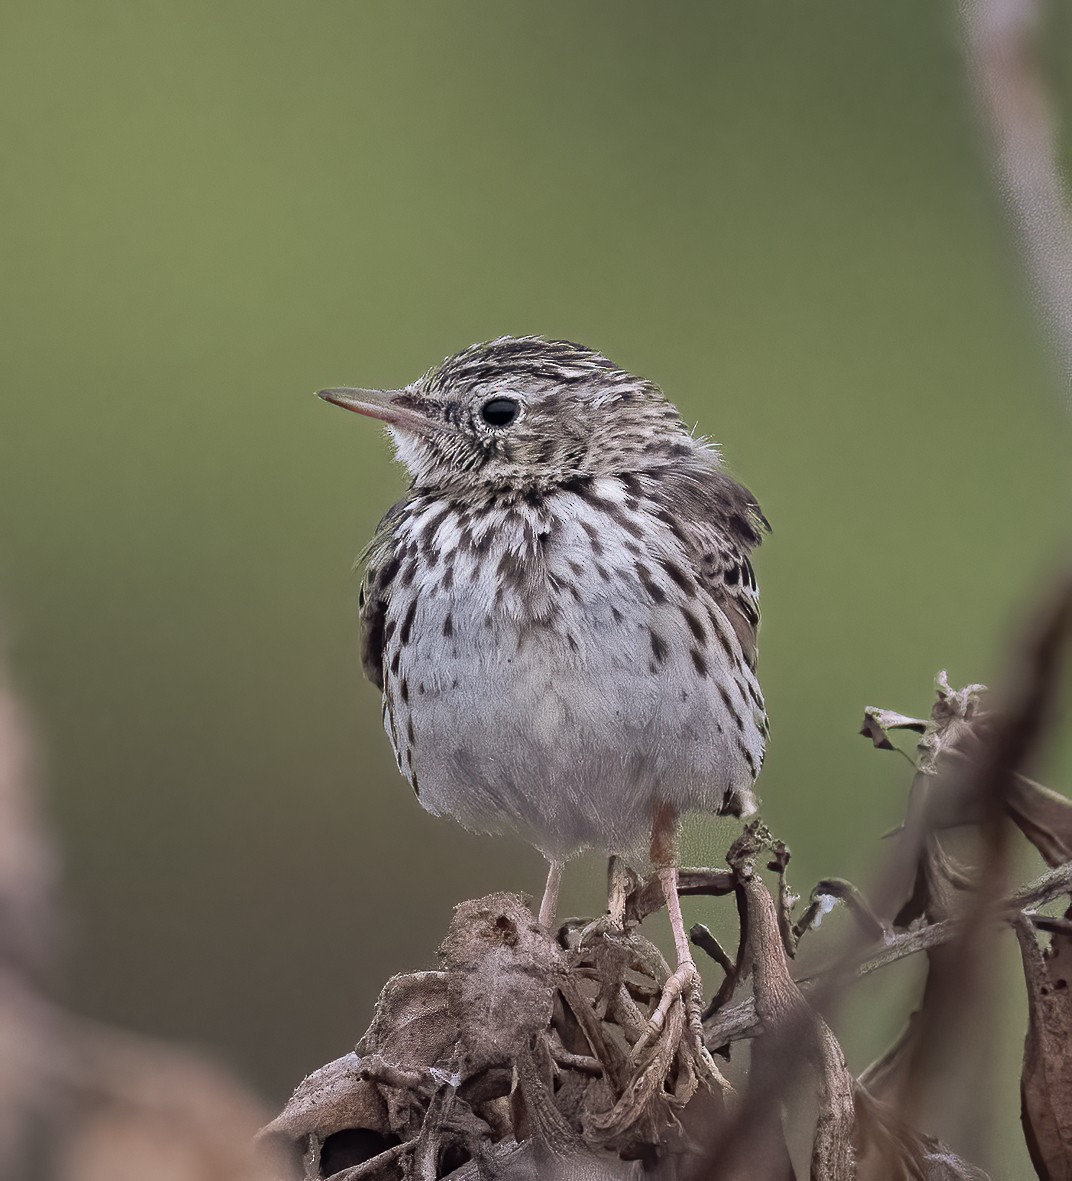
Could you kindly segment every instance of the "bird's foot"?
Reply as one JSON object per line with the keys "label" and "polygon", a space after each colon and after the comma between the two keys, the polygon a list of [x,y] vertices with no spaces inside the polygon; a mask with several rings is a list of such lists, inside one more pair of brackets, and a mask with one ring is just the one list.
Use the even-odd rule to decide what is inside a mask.
{"label": "bird's foot", "polygon": [[702,1027],[699,1019],[703,1007],[701,978],[695,963],[690,959],[682,961],[674,972],[665,982],[658,1005],[650,1015],[647,1026],[633,1047],[631,1054],[634,1062],[666,1032],[668,1019],[673,1006],[680,1001],[684,1008],[685,1023],[694,1038],[698,1034],[702,1045]]}
{"label": "bird's foot", "polygon": [[694,962],[690,959],[681,962],[665,984],[658,1004],[650,1016],[646,1027],[631,1050],[631,1059],[635,1064],[662,1052],[671,1058],[679,1047],[692,1062],[697,1074],[720,1087],[724,1086],[724,1080],[706,1045],[702,1021],[704,1006],[701,976]]}

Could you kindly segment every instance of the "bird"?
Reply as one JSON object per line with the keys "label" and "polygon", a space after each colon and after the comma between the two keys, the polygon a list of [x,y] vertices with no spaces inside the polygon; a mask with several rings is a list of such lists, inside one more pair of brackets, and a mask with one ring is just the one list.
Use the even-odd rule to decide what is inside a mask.
{"label": "bird", "polygon": [[[404,388],[383,390],[336,387],[319,391],[319,398],[383,423],[409,478],[408,491],[385,513],[366,552],[359,601],[362,668],[382,693],[383,720],[400,769],[423,807],[480,833],[518,834],[544,853],[549,869],[537,921],[551,929],[564,864],[584,848],[658,874],[673,930],[677,962],[659,1010],[699,980],[679,906],[677,837],[681,818],[690,811],[749,816],[769,731],[757,674],[758,587],[750,555],[770,526],[751,492],[725,472],[718,446],[691,431],[658,386],[619,367],[599,352],[568,340],[506,335],[450,356]],[[621,924],[625,902],[621,877],[612,882],[608,913]]]}

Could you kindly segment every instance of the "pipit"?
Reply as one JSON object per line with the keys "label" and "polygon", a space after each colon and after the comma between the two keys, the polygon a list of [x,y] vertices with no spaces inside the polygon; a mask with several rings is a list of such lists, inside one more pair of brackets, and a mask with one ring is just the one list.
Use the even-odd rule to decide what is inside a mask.
{"label": "pipit", "polygon": [[[386,513],[368,549],[360,602],[363,669],[383,693],[383,717],[400,769],[425,808],[481,833],[517,832],[542,851],[550,865],[539,921],[550,928],[564,861],[591,846],[658,872],[672,925],[678,962],[659,1012],[697,978],[677,893],[677,827],[686,811],[741,815],[754,811],[753,785],[763,757],[768,725],[755,672],[759,593],[749,555],[767,524],[753,496],[723,471],[716,446],[692,434],[657,386],[626,372],[595,351],[567,341],[504,337],[453,355],[402,390],[328,389],[319,397],[385,423],[411,483],[407,494]],[[611,918],[621,924],[624,897],[612,889]]]}

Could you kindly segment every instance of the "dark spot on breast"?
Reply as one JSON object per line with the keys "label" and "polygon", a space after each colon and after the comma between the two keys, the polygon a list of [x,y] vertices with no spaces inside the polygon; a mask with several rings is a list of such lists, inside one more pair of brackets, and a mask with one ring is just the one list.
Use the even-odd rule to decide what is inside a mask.
{"label": "dark spot on breast", "polygon": [[404,675],[401,679],[399,689],[401,700],[405,703],[409,703],[409,692],[408,679]]}
{"label": "dark spot on breast", "polygon": [[663,605],[667,600],[666,592],[655,582],[652,571],[645,565],[638,562],[636,567],[638,576],[644,588],[654,603]]}
{"label": "dark spot on breast", "polygon": [[519,555],[511,551],[506,551],[500,559],[497,568],[497,573],[504,585],[520,588],[524,582],[525,570],[525,564]]}
{"label": "dark spot on breast", "polygon": [[696,587],[693,579],[682,567],[672,560],[664,559],[661,564],[668,575],[685,593],[692,593]]}
{"label": "dark spot on breast", "polygon": [[[416,741],[414,727],[412,717],[407,719],[407,738],[410,744],[415,744]],[[412,763],[412,754],[410,754],[410,759]]]}
{"label": "dark spot on breast", "polygon": [[744,759],[753,777],[757,777],[758,769],[755,760],[751,753],[741,740],[738,738],[736,746]]}
{"label": "dark spot on breast", "polygon": [[697,648],[691,648],[690,654],[697,673],[702,677],[706,677],[707,673],[707,663],[702,653]]}
{"label": "dark spot on breast", "polygon": [[730,565],[724,572],[723,577],[726,584],[730,586],[735,586],[740,578],[740,568],[736,565]]}
{"label": "dark spot on breast", "polygon": [[685,532],[677,516],[667,508],[662,507],[657,510],[655,514],[658,519],[669,528],[674,535],[681,541],[683,545],[689,545]]}
{"label": "dark spot on breast", "polygon": [[743,732],[744,728],[744,719],[740,711],[733,702],[727,690],[723,684],[719,683],[717,687],[719,694],[729,713],[734,720],[739,730]]}
{"label": "dark spot on breast", "polygon": [[639,477],[634,473],[623,473],[618,478],[625,492],[634,498],[638,498],[642,496],[643,492],[643,484]]}
{"label": "dark spot on breast", "polygon": [[562,491],[569,492],[579,496],[588,501],[592,483],[591,477],[578,475],[569,478],[562,482],[559,486]]}
{"label": "dark spot on breast", "polygon": [[635,510],[631,512],[626,511],[620,506],[613,502],[601,502],[604,511],[617,525],[627,533],[637,538],[642,537],[644,532],[643,526]]}
{"label": "dark spot on breast", "polygon": [[454,510],[448,505],[428,518],[421,528],[420,537],[423,548],[434,548],[435,537],[440,527],[452,514]]}
{"label": "dark spot on breast", "polygon": [[420,794],[417,775],[414,769],[411,766],[410,773],[410,782],[415,795],[418,799]]}
{"label": "dark spot on breast", "polygon": [[442,630],[444,637],[449,637],[453,635],[454,630],[452,614],[449,610],[443,621]]}
{"label": "dark spot on breast", "polygon": [[444,591],[450,591],[453,586],[454,577],[453,566],[448,561],[445,566],[441,579],[441,586]]}
{"label": "dark spot on breast", "polygon": [[602,555],[604,550],[600,537],[598,529],[589,521],[581,521],[582,527],[588,536],[593,554],[598,557]]}
{"label": "dark spot on breast", "polygon": [[400,629],[399,638],[400,642],[403,646],[409,643],[418,604],[417,598],[413,598],[404,618]]}
{"label": "dark spot on breast", "polygon": [[653,658],[657,665],[664,663],[668,650],[665,640],[653,629],[649,629],[650,641]]}
{"label": "dark spot on breast", "polygon": [[708,608],[708,615],[715,638],[720,647],[726,655],[732,658],[733,654],[729,639],[725,631],[722,621],[714,608]]}
{"label": "dark spot on breast", "polygon": [[401,653],[401,649],[396,648],[390,663],[390,672],[397,675],[399,669]]}
{"label": "dark spot on breast", "polygon": [[686,607],[682,607],[681,612],[694,638],[702,643],[705,637],[705,632],[702,623],[692,611]]}

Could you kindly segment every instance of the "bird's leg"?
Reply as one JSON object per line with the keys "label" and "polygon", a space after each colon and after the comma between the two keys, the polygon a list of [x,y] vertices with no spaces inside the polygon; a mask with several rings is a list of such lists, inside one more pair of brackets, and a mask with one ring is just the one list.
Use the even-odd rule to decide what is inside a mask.
{"label": "bird's leg", "polygon": [[702,1007],[701,979],[692,954],[690,941],[685,930],[678,892],[677,841],[677,813],[667,805],[658,805],[654,813],[651,847],[651,859],[656,868],[674,936],[676,955],[676,968],[664,985],[658,1006],[650,1017],[648,1027],[633,1049],[634,1056],[656,1039],[664,1027],[672,1005],[680,997],[684,1003],[689,1028],[702,1046],[702,1027],[700,1023],[700,1011]]}
{"label": "bird's leg", "polygon": [[607,913],[609,926],[616,931],[624,930],[626,904],[631,882],[631,875],[629,869],[620,857],[613,855],[609,858],[608,869],[609,884]]}
{"label": "bird's leg", "polygon": [[544,891],[539,910],[538,921],[541,927],[550,932],[553,924],[564,863],[559,859],[549,859],[549,868]]}
{"label": "bird's leg", "polygon": [[685,930],[678,891],[678,869],[676,865],[658,868],[658,874],[674,937],[678,970],[686,965],[694,974],[697,970],[691,949],[691,943]]}

